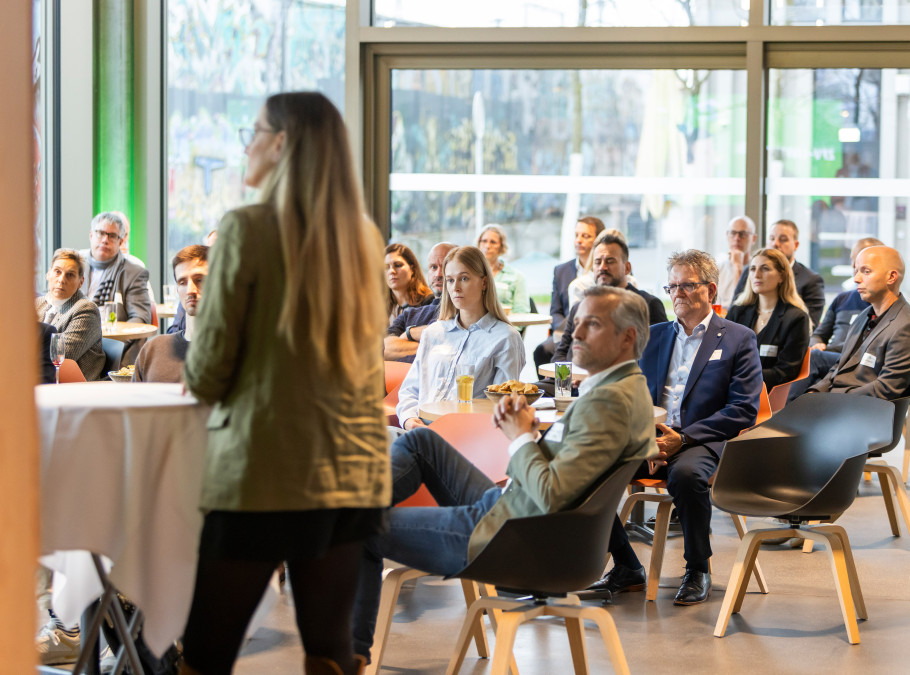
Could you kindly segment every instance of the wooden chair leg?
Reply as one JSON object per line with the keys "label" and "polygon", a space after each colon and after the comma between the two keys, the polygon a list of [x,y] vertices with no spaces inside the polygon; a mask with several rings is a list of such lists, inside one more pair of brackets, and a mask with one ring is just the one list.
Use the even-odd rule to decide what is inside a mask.
{"label": "wooden chair leg", "polygon": [[493,660],[491,668],[491,675],[507,675],[513,658],[514,643],[518,626],[526,621],[543,613],[544,606],[534,608],[521,611],[506,612],[502,614],[497,632]]}
{"label": "wooden chair leg", "polygon": [[428,575],[427,573],[408,567],[398,567],[389,571],[382,583],[376,626],[374,632],[374,641],[371,650],[371,663],[366,666],[364,675],[375,675],[381,666],[385,648],[401,587],[406,581]]}
{"label": "wooden chair leg", "polygon": [[588,675],[588,659],[584,636],[583,620],[576,618],[567,617],[564,619],[573,663],[574,671],[577,675]]}
{"label": "wooden chair leg", "polygon": [[756,556],[762,539],[761,535],[765,532],[777,532],[774,530],[750,530],[745,533],[738,549],[737,556],[732,569],[714,632],[715,637],[723,637],[725,633],[728,623],[741,592],[747,581],[746,573],[749,567],[749,561]]}
{"label": "wooden chair leg", "polygon": [[852,591],[853,599],[856,610],[856,614],[859,619],[867,620],[868,616],[861,587],[856,569],[855,561],[847,533],[842,526],[831,525],[826,528],[838,535],[844,551],[844,555],[848,577]]}
{"label": "wooden chair leg", "polygon": [[906,487],[896,467],[888,465],[887,470],[888,475],[890,476],[895,495],[899,504],[906,528],[910,533],[910,496],[907,492]]}
{"label": "wooden chair leg", "polygon": [[874,465],[867,463],[865,468],[870,468],[878,477],[883,499],[885,504],[887,515],[893,536],[900,536],[900,528],[897,517],[894,492],[892,490],[890,476],[883,466],[877,463]]}
{"label": "wooden chair leg", "polygon": [[860,640],[856,618],[857,618],[856,609],[854,602],[854,593],[850,583],[850,575],[847,569],[846,557],[844,551],[843,541],[840,534],[831,530],[839,526],[821,526],[803,532],[805,536],[810,536],[815,540],[826,545],[829,555],[835,580],[835,587],[848,637],[848,641],[852,644],[859,644]]}
{"label": "wooden chair leg", "polygon": [[646,600],[655,601],[657,596],[659,585],[663,559],[672,508],[672,501],[666,500],[658,503],[652,545],[646,592]]}
{"label": "wooden chair leg", "polygon": [[[753,573],[761,594],[767,594],[769,591],[766,580],[756,558],[753,569]],[[737,531],[739,538],[742,539],[747,529],[746,517],[733,514],[730,514],[732,520]]]}
{"label": "wooden chair leg", "polygon": [[598,627],[607,650],[615,673],[619,675],[629,675],[630,671],[614,621],[607,610],[603,607],[588,607],[583,610],[584,617],[595,622]]}
{"label": "wooden chair leg", "polygon": [[[488,608],[486,612],[495,636],[498,626],[498,621],[503,610],[496,608]],[[498,594],[494,585],[490,584],[478,584],[479,593],[481,597],[498,598]],[[510,668],[512,675],[520,675],[513,652],[511,659]]]}
{"label": "wooden chair leg", "polygon": [[905,442],[905,447],[903,460],[902,475],[902,482],[906,484],[908,477],[908,473],[910,473],[910,447],[906,447],[907,439],[906,432],[904,436]]}
{"label": "wooden chair leg", "polygon": [[[486,631],[483,622],[483,616],[481,615],[471,628],[473,638],[478,654],[479,658],[489,658],[489,649],[487,641]],[[476,582],[466,579],[462,579],[461,582],[463,594],[465,599],[466,607],[469,607],[481,596]]]}

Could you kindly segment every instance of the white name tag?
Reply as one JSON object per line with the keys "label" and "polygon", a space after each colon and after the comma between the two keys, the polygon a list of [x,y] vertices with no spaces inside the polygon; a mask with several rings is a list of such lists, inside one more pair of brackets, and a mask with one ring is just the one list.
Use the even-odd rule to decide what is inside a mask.
{"label": "white name tag", "polygon": [[714,351],[709,359],[709,361],[720,360],[722,357],[722,349],[718,349]]}
{"label": "white name tag", "polygon": [[760,346],[760,357],[776,357],[778,354],[778,346],[776,345],[764,344]]}
{"label": "white name tag", "polygon": [[851,317],[849,322],[851,326],[852,324],[855,320],[859,314],[860,313],[856,313],[851,316]]}
{"label": "white name tag", "polygon": [[867,352],[862,356],[861,361],[861,365],[866,366],[870,368],[874,368],[876,363],[876,357],[872,354]]}
{"label": "white name tag", "polygon": [[546,440],[557,442],[561,442],[563,438],[564,432],[564,424],[560,422],[552,425],[546,434]]}

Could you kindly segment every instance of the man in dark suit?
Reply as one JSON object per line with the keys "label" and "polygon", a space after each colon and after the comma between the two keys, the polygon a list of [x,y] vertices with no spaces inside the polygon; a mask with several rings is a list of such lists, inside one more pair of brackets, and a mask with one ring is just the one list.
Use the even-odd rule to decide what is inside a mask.
{"label": "man in dark suit", "polygon": [[[673,603],[680,605],[699,604],[707,599],[711,584],[708,562],[711,555],[709,538],[711,511],[708,480],[715,472],[725,442],[755,423],[762,383],[762,373],[754,331],[720,318],[711,311],[719,272],[713,258],[703,251],[687,250],[669,257],[669,285],[665,288],[672,298],[677,321],[651,326],[651,338],[639,362],[647,380],[653,403],[667,409],[667,424],[657,424],[659,457],[641,468],[638,476],[665,478],[678,514],[683,534],[686,572]],[[616,564],[603,578],[580,596],[584,599],[601,599],[618,592],[645,589],[645,573],[632,548],[622,524],[616,517],[609,546]]]}
{"label": "man in dark suit", "polygon": [[57,332],[55,327],[46,323],[38,322],[39,334],[39,383],[45,384],[54,383],[56,380],[56,370],[50,356],[50,344],[51,336]]}
{"label": "man in dark suit", "polygon": [[[628,259],[629,251],[625,240],[603,231],[597,238],[593,251],[593,260],[592,267],[597,285],[621,288],[636,293],[644,299],[648,308],[650,325],[666,322],[667,316],[662,300],[627,283],[626,277],[631,274],[631,264]],[[569,312],[563,333],[555,352],[553,362],[572,361],[572,346],[576,312],[579,305],[575,304]],[[548,395],[552,395],[554,384],[551,377],[537,383]]]}
{"label": "man in dark suit", "polygon": [[[768,238],[768,246],[780,250],[790,262],[793,271],[796,284],[797,292],[805,303],[813,325],[818,325],[821,318],[825,303],[824,288],[824,281],[822,277],[801,263],[794,260],[795,253],[799,246],[799,230],[795,223],[789,220],[779,220],[771,228]],[[740,277],[734,292],[734,299],[744,290],[748,275],[748,263]]]}
{"label": "man in dark suit", "polygon": [[910,307],[899,291],[905,272],[904,264],[896,249],[883,246],[872,246],[861,251],[855,261],[855,279],[859,295],[871,305],[855,318],[847,335],[839,361],[821,381],[809,388],[808,392],[835,392],[865,395],[891,400],[904,396],[910,388]]}
{"label": "man in dark suit", "polygon": [[593,248],[594,242],[604,229],[604,224],[600,219],[592,216],[586,216],[579,219],[576,224],[574,243],[576,258],[555,266],[550,306],[551,326],[549,337],[535,349],[534,358],[536,366],[550,362],[555,350],[557,337],[553,334],[564,329],[566,319],[570,309],[568,290],[572,281],[585,272]]}

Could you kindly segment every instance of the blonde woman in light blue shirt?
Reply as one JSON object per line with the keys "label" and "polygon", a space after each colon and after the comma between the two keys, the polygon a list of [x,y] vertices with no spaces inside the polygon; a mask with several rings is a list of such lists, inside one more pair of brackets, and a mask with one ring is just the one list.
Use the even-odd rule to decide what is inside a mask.
{"label": "blonde woman in light blue shirt", "polygon": [[525,364],[524,346],[517,330],[510,325],[498,300],[489,263],[477,247],[467,246],[454,249],[447,255],[444,263],[445,279],[438,320],[423,331],[415,360],[400,388],[397,414],[402,427],[407,430],[424,425],[417,412],[422,403],[456,398],[456,365],[469,364],[474,366],[474,398],[480,397],[488,385],[518,378]]}

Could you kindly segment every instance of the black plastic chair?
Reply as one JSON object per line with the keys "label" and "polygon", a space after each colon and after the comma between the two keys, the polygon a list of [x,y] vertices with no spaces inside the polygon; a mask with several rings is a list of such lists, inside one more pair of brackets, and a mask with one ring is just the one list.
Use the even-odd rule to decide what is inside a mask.
{"label": "black plastic chair", "polygon": [[777,518],[789,523],[789,527],[748,531],[742,539],[714,632],[718,638],[724,635],[731,614],[740,610],[750,575],[762,540],[781,537],[809,539],[823,543],[828,549],[835,574],[835,583],[850,644],[860,643],[856,617],[867,618],[865,607],[847,534],[841,526],[821,525],[803,528],[809,521],[832,522],[853,503],[861,479],[868,453],[882,449],[891,442],[895,408],[891,402],[865,396],[820,393],[799,397],[768,420],[727,443],[719,464],[711,494],[714,505],[727,512],[748,516]]}
{"label": "black plastic chair", "polygon": [[119,370],[121,366],[121,362],[125,347],[125,343],[115,339],[102,337],[102,348],[105,354],[105,363],[103,371],[104,375],[113,370]]}
{"label": "black plastic chair", "polygon": [[615,671],[628,674],[628,667],[614,622],[603,606],[582,607],[575,595],[566,603],[549,603],[548,597],[565,597],[568,593],[587,587],[602,576],[610,533],[620,499],[640,462],[627,462],[605,478],[579,506],[552,514],[508,520],[472,562],[455,576],[494,585],[503,590],[532,597],[527,600],[496,597],[481,597],[469,607],[447,674],[453,675],[460,669],[471,639],[471,628],[480,613],[501,610],[491,671],[492,675],[506,675],[511,659],[516,632],[519,625],[538,616],[564,617],[576,673],[588,673],[582,620],[589,619],[598,625]]}
{"label": "black plastic chair", "polygon": [[900,471],[883,460],[873,459],[879,457],[895,448],[901,439],[910,403],[910,396],[891,401],[895,409],[891,441],[887,447],[868,455],[869,459],[864,466],[864,472],[875,473],[878,477],[892,532],[894,536],[900,536],[900,529],[895,506],[895,496],[901,511],[906,528],[910,531],[910,501],[903,478]]}

